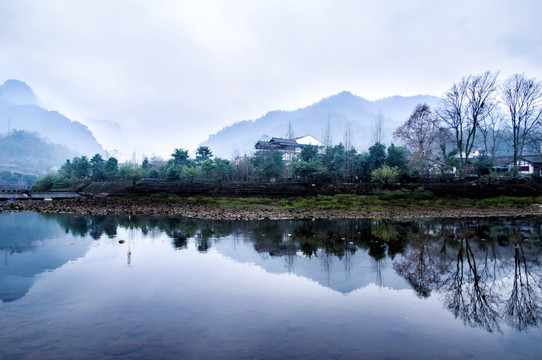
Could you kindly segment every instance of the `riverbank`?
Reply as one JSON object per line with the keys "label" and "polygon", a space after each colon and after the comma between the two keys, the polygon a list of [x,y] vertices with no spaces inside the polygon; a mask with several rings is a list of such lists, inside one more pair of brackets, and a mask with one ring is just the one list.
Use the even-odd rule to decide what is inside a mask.
{"label": "riverbank", "polygon": [[96,197],[48,201],[28,200],[9,203],[0,207],[0,211],[30,211],[46,213],[70,213],[98,215],[164,215],[211,219],[245,220],[258,219],[322,219],[407,218],[452,218],[542,216],[542,197],[501,197],[482,199],[454,198],[436,198],[421,194],[419,198],[404,197],[396,193],[385,193],[377,196],[349,195],[317,196],[310,197],[275,199],[259,197],[253,198],[209,197],[179,197],[167,194],[139,197]]}

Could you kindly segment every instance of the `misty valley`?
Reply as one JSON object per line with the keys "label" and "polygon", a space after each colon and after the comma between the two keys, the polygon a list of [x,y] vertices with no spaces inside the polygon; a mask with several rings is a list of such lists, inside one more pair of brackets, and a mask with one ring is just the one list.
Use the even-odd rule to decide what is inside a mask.
{"label": "misty valley", "polygon": [[18,359],[43,358],[84,358],[283,359],[369,358],[374,359],[483,359],[538,358],[541,339],[542,304],[541,233],[542,222],[538,218],[437,220],[311,220],[251,221],[202,220],[161,216],[103,216],[2,212],[0,216],[0,320],[0,357]]}

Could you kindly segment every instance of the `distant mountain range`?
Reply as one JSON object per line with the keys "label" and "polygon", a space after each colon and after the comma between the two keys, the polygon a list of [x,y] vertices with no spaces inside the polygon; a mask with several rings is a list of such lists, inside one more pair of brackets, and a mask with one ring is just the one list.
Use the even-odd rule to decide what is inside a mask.
{"label": "distant mountain range", "polygon": [[[236,155],[253,154],[254,145],[258,140],[274,137],[286,137],[290,125],[296,136],[311,135],[324,142],[328,121],[331,144],[337,144],[344,141],[346,128],[350,127],[351,143],[358,150],[366,150],[373,142],[373,134],[376,117],[382,117],[384,141],[388,143],[392,141],[392,132],[406,120],[418,103],[426,103],[433,107],[437,105],[440,99],[436,97],[422,95],[407,97],[395,96],[375,101],[370,101],[346,91],[323,99],[309,106],[293,111],[272,111],[258,119],[241,121],[229,126],[214,134],[201,144],[210,147],[214,155],[230,159]],[[77,121],[73,121],[56,111],[50,111],[38,105],[38,98],[31,88],[20,80],[8,80],[0,86],[0,134],[7,134],[7,130],[22,130],[36,134],[48,143],[62,145],[66,151],[66,158],[83,155],[91,156],[96,153],[105,154],[103,147],[98,142],[95,136],[99,136],[106,143],[122,145],[122,130],[117,122],[102,120],[86,120],[96,133],[94,135],[87,126]],[[57,159],[62,148],[56,146],[54,155],[48,157]],[[9,162],[10,167],[2,169],[13,172],[13,162]],[[28,173],[28,168],[20,171]],[[39,169],[40,174],[44,169]]]}
{"label": "distant mountain range", "polygon": [[96,153],[104,154],[105,152],[92,133],[86,126],[77,121],[73,121],[56,111],[50,111],[38,106],[37,97],[28,85],[21,81],[12,79],[5,82],[0,87],[0,128],[2,133],[10,129],[23,130],[33,132],[37,132],[39,136],[52,143],[62,145],[70,149],[77,154],[91,156]]}
{"label": "distant mountain range", "polygon": [[383,133],[385,142],[392,142],[392,132],[403,123],[410,115],[417,104],[426,103],[432,107],[436,106],[441,99],[437,97],[424,95],[406,97],[395,96],[375,101],[370,101],[346,91],[321,100],[315,104],[293,111],[271,111],[259,119],[242,121],[226,127],[206,140],[201,145],[210,147],[214,155],[226,158],[231,158],[237,155],[251,154],[254,150],[254,144],[262,138],[285,137],[290,124],[296,136],[312,135],[323,142],[329,118],[331,143],[336,144],[344,141],[346,128],[350,126],[351,142],[357,150],[367,150],[372,144],[375,120],[378,116],[383,116]]}

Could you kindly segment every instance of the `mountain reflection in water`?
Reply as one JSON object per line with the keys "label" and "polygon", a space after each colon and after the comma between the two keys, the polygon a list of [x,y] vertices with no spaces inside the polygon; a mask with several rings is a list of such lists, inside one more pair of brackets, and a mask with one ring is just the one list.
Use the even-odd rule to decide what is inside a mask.
{"label": "mountain reflection in water", "polygon": [[[255,263],[270,272],[280,273],[285,271],[309,278],[329,288],[346,294],[371,284],[399,289],[411,287],[421,299],[434,295],[440,298],[445,308],[468,326],[482,328],[489,332],[500,332],[504,323],[520,332],[539,325],[542,318],[541,299],[542,283],[541,258],[541,223],[535,219],[516,219],[417,221],[361,220],[333,221],[215,221],[161,217],[135,217],[93,216],[58,214],[0,214],[1,235],[0,249],[5,253],[0,278],[2,302],[13,301],[25,295],[32,283],[28,280],[41,272],[54,269],[71,260],[83,256],[93,241],[105,236],[114,239],[118,228],[136,229],[146,236],[155,233],[166,233],[174,248],[181,251],[192,244],[203,254],[213,248],[236,261]],[[225,239],[232,239],[251,244],[258,256],[238,251]],[[88,240],[78,242],[76,246],[67,247],[60,237],[68,233]],[[354,260],[362,265],[353,270],[352,264]],[[21,265],[11,258],[20,256]]]}

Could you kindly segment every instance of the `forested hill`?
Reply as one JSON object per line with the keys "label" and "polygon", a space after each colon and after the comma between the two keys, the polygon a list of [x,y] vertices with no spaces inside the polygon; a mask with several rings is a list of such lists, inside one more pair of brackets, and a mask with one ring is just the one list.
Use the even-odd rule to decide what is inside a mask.
{"label": "forested hill", "polygon": [[76,153],[63,145],[49,143],[43,139],[36,133],[15,130],[8,135],[0,136],[0,170],[20,172],[25,174],[42,175],[43,173],[61,165],[69,158],[74,157]]}
{"label": "forested hill", "polygon": [[37,133],[32,133],[20,130],[15,130],[6,135],[0,135],[0,187],[15,188],[19,187],[26,188],[30,188],[35,182],[40,177],[46,172],[58,167],[64,163],[66,159],[75,156],[75,152],[64,146],[50,143],[41,138]]}
{"label": "forested hill", "polygon": [[79,122],[71,120],[56,111],[50,111],[39,106],[38,104],[37,97],[29,86],[23,82],[18,80],[8,80],[0,86],[0,133],[5,133],[10,129],[24,130],[32,132],[36,132],[43,138],[52,143],[62,145],[81,155],[91,156],[96,153],[104,153],[104,150],[92,133],[86,126]]}
{"label": "forested hill", "polygon": [[253,152],[255,143],[259,140],[266,137],[285,137],[290,123],[295,136],[311,135],[323,141],[329,119],[332,144],[337,144],[344,141],[346,127],[350,127],[352,145],[359,150],[365,150],[373,144],[372,135],[376,117],[383,116],[384,142],[392,141],[391,133],[408,118],[417,104],[426,103],[432,107],[436,106],[440,99],[436,97],[422,95],[406,97],[396,96],[374,101],[370,101],[346,91],[340,93],[321,100],[315,104],[293,111],[273,111],[258,119],[238,122],[209,137],[202,145],[210,147],[214,154],[226,158],[230,158],[236,154],[249,154]]}

